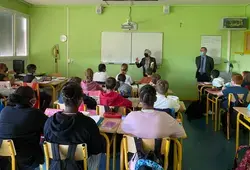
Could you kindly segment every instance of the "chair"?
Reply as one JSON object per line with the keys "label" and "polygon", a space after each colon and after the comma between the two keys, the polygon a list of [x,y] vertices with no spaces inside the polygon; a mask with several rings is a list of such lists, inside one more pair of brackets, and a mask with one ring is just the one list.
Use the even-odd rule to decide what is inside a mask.
{"label": "chair", "polygon": [[[76,150],[75,155],[75,159],[76,161],[80,161],[83,160],[83,166],[84,170],[87,170],[87,158],[88,160],[87,145],[85,144],[78,144]],[[53,159],[52,148],[52,143],[47,142],[45,141],[43,145],[45,155],[46,169],[47,170],[49,170],[50,163],[50,159],[54,160]],[[59,145],[59,149],[60,155],[61,160],[65,160],[68,152],[69,145]]]}
{"label": "chair", "polygon": [[98,105],[99,103],[100,105],[100,97],[101,91],[83,91],[85,94],[95,99]]}
{"label": "chair", "polygon": [[2,140],[2,143],[0,145],[0,156],[9,157],[11,157],[11,166],[12,168],[10,169],[15,170],[16,168],[16,162],[15,155],[16,157],[16,152],[13,141],[11,140]]}
{"label": "chair", "polygon": [[[174,164],[175,170],[181,170],[182,156],[182,146],[178,140],[176,139],[174,139],[164,138],[162,144],[161,149],[161,153],[164,154],[164,169],[166,170],[168,167],[168,158],[170,146],[170,140],[174,141],[174,154],[175,152],[174,159]],[[128,157],[128,153],[137,153],[135,144],[134,139],[132,136],[124,135],[122,140],[121,149],[121,163],[120,170],[124,170],[123,169],[125,166],[125,170],[129,170],[129,168],[128,161],[129,163]],[[143,147],[145,151],[153,150],[154,148],[154,143],[155,139],[143,139]]]}
{"label": "chair", "polygon": [[[96,108],[96,114],[101,116],[102,118],[103,116],[103,115],[105,112],[105,106],[101,105],[97,105]],[[120,106],[118,108],[118,113],[121,113],[122,115],[126,115],[126,107]],[[116,107],[110,106],[108,107],[110,108],[114,108]]]}
{"label": "chair", "polygon": [[25,82],[21,85],[24,86],[29,86],[30,87],[36,92],[37,100],[35,105],[34,108],[40,109],[40,91],[39,84],[37,83],[25,83]]}
{"label": "chair", "polygon": [[[54,105],[55,107],[56,105],[56,109],[59,109],[64,110],[65,108],[65,104],[58,103],[60,102],[58,100],[53,103]],[[79,110],[86,111],[87,111],[87,106],[85,103],[82,107],[82,104],[79,108]],[[80,110],[80,108],[81,108],[81,109]],[[83,109],[82,110],[82,108],[83,108]]]}

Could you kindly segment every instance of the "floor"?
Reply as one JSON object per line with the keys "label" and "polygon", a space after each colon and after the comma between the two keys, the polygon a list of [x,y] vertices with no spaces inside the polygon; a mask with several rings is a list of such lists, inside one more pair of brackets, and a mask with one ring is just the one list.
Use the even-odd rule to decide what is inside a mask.
{"label": "floor", "polygon": [[[198,120],[194,120],[190,122],[186,119],[186,115],[182,115],[184,116],[184,125],[188,138],[183,141],[183,170],[231,170],[233,166],[235,151],[235,135],[228,141],[225,137],[222,131],[216,132],[213,131],[211,117],[209,120],[209,125],[205,125],[205,117]],[[247,144],[248,134],[240,133],[240,144]],[[103,157],[99,170],[105,170],[105,157]],[[116,166],[117,164],[116,170],[119,170],[119,155],[117,155],[117,161]]]}

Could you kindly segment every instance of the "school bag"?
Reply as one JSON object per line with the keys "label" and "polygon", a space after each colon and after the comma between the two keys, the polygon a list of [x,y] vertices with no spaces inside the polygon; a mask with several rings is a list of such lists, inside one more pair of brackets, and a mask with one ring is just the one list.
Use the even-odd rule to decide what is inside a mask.
{"label": "school bag", "polygon": [[203,113],[207,112],[206,111],[206,108],[205,103],[202,98],[201,100],[193,101],[188,107],[185,113],[186,113],[187,117],[187,118],[189,121],[202,118],[203,117]]}
{"label": "school bag", "polygon": [[135,137],[134,139],[137,151],[133,156],[129,163],[129,169],[132,170],[163,170],[163,166],[162,168],[164,162],[163,161],[164,159],[162,155],[161,154],[161,146],[162,140],[160,139],[155,139],[155,143],[154,150],[153,152],[152,150],[147,153],[144,151],[142,143],[143,143],[142,139],[141,138],[137,138]]}
{"label": "school bag", "polygon": [[[250,147],[246,145],[244,146],[240,146],[237,151],[236,154],[234,161],[234,165],[233,170],[250,170]],[[242,151],[243,151],[244,149],[245,153],[240,161],[239,160],[237,157],[238,154]]]}
{"label": "school bag", "polygon": [[83,163],[80,161],[75,161],[74,158],[77,145],[69,145],[68,152],[65,160],[62,160],[60,159],[59,146],[58,144],[51,144],[52,150],[53,160],[52,158],[51,164],[49,168],[49,170],[82,170],[83,168]]}

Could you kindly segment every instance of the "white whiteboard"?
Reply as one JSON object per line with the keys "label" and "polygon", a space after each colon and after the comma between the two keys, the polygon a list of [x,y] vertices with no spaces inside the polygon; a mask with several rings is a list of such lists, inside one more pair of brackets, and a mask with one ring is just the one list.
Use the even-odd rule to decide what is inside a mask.
{"label": "white whiteboard", "polygon": [[130,63],[131,61],[131,33],[115,32],[102,32],[101,52],[101,61],[104,63],[114,63],[118,64],[125,63]]}
{"label": "white whiteboard", "polygon": [[149,49],[151,52],[152,53],[151,56],[155,58],[158,65],[162,63],[162,58],[163,50],[162,52],[163,46],[163,33],[132,33],[132,61],[130,62],[134,63],[136,60],[136,58],[139,58],[140,61],[144,56],[144,51],[145,49]]}
{"label": "white whiteboard", "polygon": [[207,50],[207,55],[213,58],[214,59],[214,63],[216,64],[220,64],[221,63],[221,59],[222,37],[220,36],[201,36],[201,47],[206,47],[208,51]]}
{"label": "white whiteboard", "polygon": [[157,64],[161,64],[162,63],[162,59],[163,37],[163,33],[135,33],[113,32],[102,32],[101,49],[101,61],[104,63],[111,63],[115,64],[128,63],[135,63],[137,57],[141,60],[144,56],[144,49],[148,49],[152,52],[151,56],[156,58]]}

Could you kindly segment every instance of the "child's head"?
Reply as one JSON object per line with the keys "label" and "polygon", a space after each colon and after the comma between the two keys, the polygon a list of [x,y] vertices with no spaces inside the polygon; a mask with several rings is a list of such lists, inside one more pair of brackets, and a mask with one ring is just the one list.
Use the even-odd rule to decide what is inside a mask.
{"label": "child's head", "polygon": [[25,106],[32,107],[34,106],[36,102],[36,98],[34,90],[31,87],[27,86],[22,86],[18,88],[14,93],[10,95],[9,100],[10,104],[15,105],[20,105]]}
{"label": "child's head", "polygon": [[123,74],[119,74],[118,77],[118,81],[121,82],[125,82],[126,78],[127,77]]}
{"label": "child's head", "polygon": [[250,73],[250,71],[243,71],[242,74],[244,80],[246,76],[246,75]]}
{"label": "child's head", "polygon": [[243,81],[243,76],[240,74],[233,74],[232,77],[232,84],[235,85],[241,85]]}
{"label": "child's head", "polygon": [[92,82],[93,80],[93,74],[94,74],[92,69],[88,68],[85,72],[86,81],[88,82]]}
{"label": "child's head", "polygon": [[0,63],[0,72],[3,73],[7,73],[8,69],[7,65],[3,63]]}
{"label": "child's head", "polygon": [[213,71],[212,69],[211,75],[213,79],[216,78],[218,78],[220,76],[220,72],[218,70],[214,69]]}
{"label": "child's head", "polygon": [[117,84],[116,79],[112,77],[109,77],[106,81],[105,83],[107,90],[114,90]]}
{"label": "child's head", "polygon": [[243,79],[246,83],[250,83],[250,72],[248,73],[246,73],[244,77],[243,75]]}
{"label": "child's head", "polygon": [[157,98],[156,96],[156,92],[155,88],[150,85],[146,85],[141,88],[139,98],[140,96],[140,101],[142,102],[144,110],[146,108],[153,108],[155,102]]}
{"label": "child's head", "polygon": [[161,76],[158,74],[153,74],[152,77],[152,82],[154,85],[158,82],[157,81],[161,79]]}
{"label": "child's head", "polygon": [[169,84],[168,81],[164,80],[159,80],[158,82],[157,80],[156,86],[157,87],[155,87],[157,92],[160,94],[165,95],[167,92],[169,88]]}
{"label": "child's head", "polygon": [[27,72],[33,74],[35,73],[37,68],[35,64],[29,64],[27,67]]}
{"label": "child's head", "polygon": [[99,72],[106,72],[106,65],[104,64],[99,64],[98,68]]}
{"label": "child's head", "polygon": [[121,65],[121,73],[126,74],[128,70],[128,64],[124,63]]}
{"label": "child's head", "polygon": [[62,97],[65,104],[65,107],[68,107],[72,109],[78,110],[78,108],[81,104],[83,99],[83,92],[81,86],[78,84],[73,82],[70,82],[66,83],[62,89]]}
{"label": "child's head", "polygon": [[80,86],[82,79],[78,77],[71,77],[68,81],[68,82],[75,83],[79,84]]}
{"label": "child's head", "polygon": [[152,68],[147,68],[146,73],[147,76],[152,76],[153,72]]}

